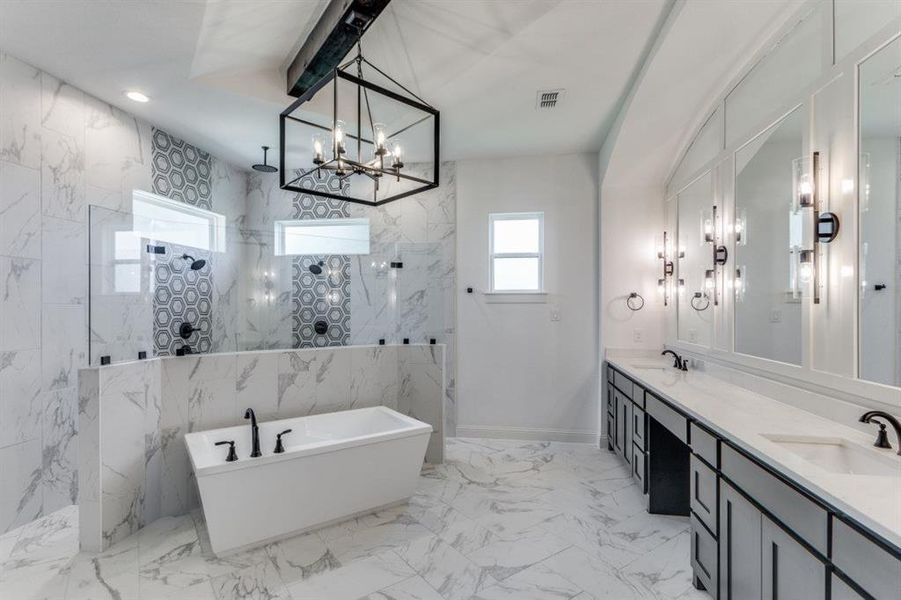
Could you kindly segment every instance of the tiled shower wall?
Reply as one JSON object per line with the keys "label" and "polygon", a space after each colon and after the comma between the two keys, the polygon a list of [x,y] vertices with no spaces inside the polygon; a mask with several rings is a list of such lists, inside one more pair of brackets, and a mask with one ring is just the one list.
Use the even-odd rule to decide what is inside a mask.
{"label": "tiled shower wall", "polygon": [[[455,318],[456,188],[454,163],[442,163],[440,187],[375,208],[348,203],[342,216],[370,219],[370,255],[348,257],[349,270],[340,281],[350,289],[349,314],[334,317],[348,319],[348,344],[374,344],[383,338],[389,343],[400,343],[406,337],[413,343],[426,343],[432,338],[447,345],[445,423],[446,434],[453,437],[455,430]],[[328,215],[328,200],[312,196],[281,191],[278,186],[278,176],[253,173],[248,178],[247,213],[243,238],[246,248],[242,291],[243,305],[241,330],[246,333],[240,350],[297,347],[305,342],[294,335],[316,313],[297,311],[293,298],[315,283],[316,278],[308,278],[300,285],[297,277],[304,277],[305,267],[317,257],[301,257],[301,269],[294,269],[281,257],[273,256],[272,235],[275,220],[302,218],[297,206],[311,211],[317,219]],[[312,288],[307,300],[315,301],[331,291],[327,285]],[[403,262],[403,269],[391,269],[391,261]]]}
{"label": "tiled shower wall", "polygon": [[[9,55],[0,53],[0,533],[76,501],[77,493],[77,369],[88,364],[88,209],[89,204],[120,211],[130,211],[132,189],[152,190],[151,126]],[[234,349],[237,316],[238,260],[223,259],[213,263],[213,351]],[[245,174],[214,158],[210,162],[213,209],[227,215],[230,224],[242,220],[246,190]],[[110,314],[110,323],[122,322],[123,315]]]}

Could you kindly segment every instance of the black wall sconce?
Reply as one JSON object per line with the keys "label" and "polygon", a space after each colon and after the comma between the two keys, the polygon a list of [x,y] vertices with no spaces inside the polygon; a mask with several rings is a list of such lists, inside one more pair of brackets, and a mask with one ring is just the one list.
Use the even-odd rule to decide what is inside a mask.
{"label": "black wall sconce", "polygon": [[820,153],[816,150],[812,155],[810,173],[806,173],[806,161],[802,159],[795,159],[793,169],[795,174],[796,196],[797,207],[810,210],[813,230],[812,247],[801,249],[799,253],[799,262],[798,277],[804,282],[812,281],[813,291],[813,304],[820,304],[820,282],[819,253],[818,244],[828,244],[835,240],[840,230],[840,222],[838,216],[832,212],[820,212],[821,200],[819,180],[820,168]]}
{"label": "black wall sconce", "polygon": [[[662,276],[658,280],[658,288],[663,295],[664,306],[668,306],[670,295],[670,284],[675,272],[675,265],[673,257],[675,253],[672,248],[672,244],[668,236],[668,231],[663,231],[662,242],[657,249],[657,257],[662,263]],[[684,258],[684,251],[678,251],[677,258]],[[644,303],[642,299],[642,307]]]}

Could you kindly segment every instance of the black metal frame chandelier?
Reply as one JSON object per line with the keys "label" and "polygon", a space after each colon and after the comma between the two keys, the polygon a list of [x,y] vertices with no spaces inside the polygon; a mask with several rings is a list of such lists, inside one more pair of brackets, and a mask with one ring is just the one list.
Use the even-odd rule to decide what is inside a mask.
{"label": "black metal frame chandelier", "polygon": [[[372,206],[378,206],[437,187],[439,183],[439,111],[363,57],[361,40],[358,36],[356,57],[339,66],[294,101],[280,116],[280,189]],[[409,154],[401,136],[415,128],[415,132],[431,136],[432,160],[424,165],[427,176],[414,175],[404,161],[409,161]],[[300,125],[313,131],[309,163],[305,165],[287,165],[288,148],[297,146],[287,130],[289,126]],[[300,108],[311,101],[328,84],[332,85],[331,110],[331,126],[315,122],[304,113],[298,114]],[[383,103],[396,103],[407,113],[391,128],[376,121],[372,106],[376,99]],[[355,105],[350,107],[356,127],[347,128],[345,122],[339,118],[339,85],[343,82],[355,87]],[[389,89],[364,78],[363,69],[365,65],[398,89]],[[365,181],[364,194],[354,194],[353,181]],[[329,181],[329,185],[316,184],[325,179]]]}

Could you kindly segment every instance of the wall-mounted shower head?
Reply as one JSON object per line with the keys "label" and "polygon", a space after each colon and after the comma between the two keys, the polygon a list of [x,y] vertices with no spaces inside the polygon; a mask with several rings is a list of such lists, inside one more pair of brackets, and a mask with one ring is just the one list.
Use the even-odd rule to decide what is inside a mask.
{"label": "wall-mounted shower head", "polygon": [[318,261],[320,262],[311,264],[308,268],[311,273],[315,275],[320,275],[323,271],[324,261]]}
{"label": "wall-mounted shower head", "polygon": [[196,271],[202,269],[206,264],[206,260],[200,259],[196,260],[191,255],[183,254],[181,258],[186,261],[190,261],[190,269]]}

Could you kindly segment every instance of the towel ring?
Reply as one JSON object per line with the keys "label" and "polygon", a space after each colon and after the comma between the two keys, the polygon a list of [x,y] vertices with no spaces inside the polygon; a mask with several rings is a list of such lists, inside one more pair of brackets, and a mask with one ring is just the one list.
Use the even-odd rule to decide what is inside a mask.
{"label": "towel ring", "polygon": [[[633,311],[638,311],[642,309],[645,303],[645,302],[642,296],[636,292],[631,292],[627,298],[626,303],[629,309]],[[639,303],[635,307],[635,300],[637,299]]]}
{"label": "towel ring", "polygon": [[[690,301],[691,306],[695,311],[701,312],[709,308],[710,304],[710,300],[707,295],[700,292],[695,292],[693,296]],[[698,299],[703,299],[705,303],[703,307],[699,306],[701,302],[697,302]]]}

